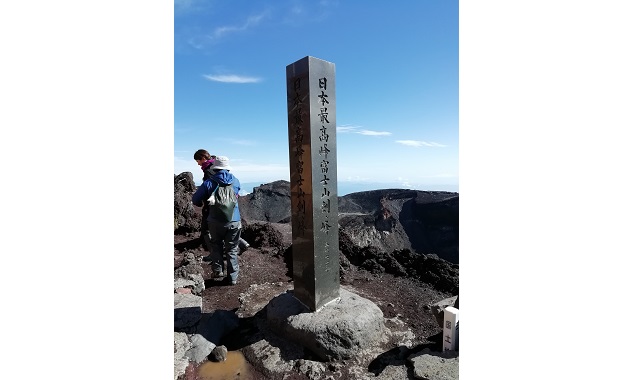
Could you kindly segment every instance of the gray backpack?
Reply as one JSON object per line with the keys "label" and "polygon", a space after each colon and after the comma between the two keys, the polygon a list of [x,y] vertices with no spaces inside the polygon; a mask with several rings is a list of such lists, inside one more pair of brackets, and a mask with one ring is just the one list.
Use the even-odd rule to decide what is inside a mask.
{"label": "gray backpack", "polygon": [[209,214],[215,219],[221,221],[228,222],[232,221],[233,214],[237,203],[237,199],[232,185],[219,184],[218,185],[208,199],[209,209]]}

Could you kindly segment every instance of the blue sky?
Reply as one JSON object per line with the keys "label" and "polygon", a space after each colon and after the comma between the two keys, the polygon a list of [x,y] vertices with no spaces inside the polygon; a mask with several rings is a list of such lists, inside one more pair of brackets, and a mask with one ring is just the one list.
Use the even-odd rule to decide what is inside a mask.
{"label": "blue sky", "polygon": [[393,187],[426,190],[458,191],[458,85],[459,58],[458,53],[458,2],[453,0],[431,1],[406,1],[398,4],[376,1],[248,1],[174,0],[174,174],[190,170],[199,184],[201,171],[191,157],[199,147],[231,159],[234,174],[244,183],[263,183],[282,179],[289,180],[289,166],[285,67],[307,55],[334,63],[336,72],[337,148],[339,193],[360,189]]}

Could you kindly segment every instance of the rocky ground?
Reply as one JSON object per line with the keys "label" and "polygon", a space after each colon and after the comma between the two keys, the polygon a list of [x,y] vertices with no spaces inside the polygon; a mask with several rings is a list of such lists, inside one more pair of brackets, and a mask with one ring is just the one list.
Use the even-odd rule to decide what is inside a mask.
{"label": "rocky ground", "polygon": [[[401,249],[388,252],[357,244],[356,233],[348,229],[340,229],[340,246],[341,284],[343,288],[375,303],[382,311],[387,327],[393,332],[387,339],[358,359],[324,363],[306,350],[292,348],[292,344],[279,338],[267,343],[270,339],[261,322],[264,305],[276,296],[293,287],[291,275],[291,224],[286,222],[286,198],[283,207],[275,206],[268,209],[280,223],[267,221],[245,221],[242,235],[252,246],[239,257],[240,269],[239,282],[233,286],[212,277],[208,263],[201,259],[208,253],[203,247],[194,223],[199,211],[180,199],[176,196],[175,208],[174,263],[176,278],[196,271],[203,279],[203,289],[180,289],[175,291],[197,293],[202,299],[202,314],[207,316],[220,313],[232,314],[236,324],[213,343],[226,346],[228,353],[239,352],[247,359],[247,371],[242,372],[238,379],[333,379],[337,380],[378,378],[385,379],[444,379],[457,378],[458,352],[442,358],[431,356],[441,352],[442,330],[430,306],[449,298],[452,303],[458,294],[458,266],[431,254],[421,254],[409,249]],[[204,364],[191,361],[179,379],[184,380],[222,379],[202,371]],[[267,345],[264,350],[278,349],[283,353],[272,365],[259,351],[263,340]],[[260,193],[242,200],[252,202],[242,207],[251,215],[252,205],[257,203],[261,209],[270,204],[269,199],[262,201]],[[178,209],[189,214],[189,223],[192,227],[178,229]],[[187,192],[194,191],[185,176],[175,177],[177,191],[177,182]],[[274,202],[287,197],[286,193],[275,191]],[[419,360],[424,360],[422,366],[430,372],[419,373]],[[436,359],[437,367],[427,363],[426,359]],[[383,233],[391,235],[395,233],[393,229]],[[195,331],[179,329],[189,334]],[[396,220],[403,219],[396,213]],[[432,355],[420,355],[429,351]],[[457,362],[453,368],[453,356]]]}
{"label": "rocky ground", "polygon": [[[439,301],[454,296],[419,281],[386,273],[372,273],[349,264],[348,269],[344,270],[341,283],[343,287],[374,302],[381,310],[386,319],[397,319],[404,322],[405,327],[414,335],[409,345],[402,346],[396,342],[392,342],[370,361],[365,368],[365,377],[370,373],[375,376],[381,373],[389,365],[405,366],[405,371],[412,371],[412,367],[407,367],[406,358],[426,348],[436,351],[441,351],[442,331],[429,307]],[[265,284],[274,284],[266,294],[257,294],[268,301],[286,289],[292,288],[292,281],[284,257],[274,252],[271,247],[251,247],[240,256],[240,275],[238,284],[233,286],[211,278],[210,267],[201,258],[207,254],[201,246],[197,233],[192,233],[187,236],[175,235],[175,268],[183,261],[183,252],[190,252],[194,254],[203,270],[205,289],[201,292],[202,300],[202,313],[212,313],[218,310],[237,312],[241,305],[239,300],[250,288]],[[228,351],[241,350],[256,338],[257,328],[253,320],[245,318],[240,320],[238,328],[215,343],[225,345]],[[333,367],[322,374],[320,378],[349,379],[361,378]],[[271,375],[255,362],[250,362],[251,379],[267,379]],[[199,365],[191,363],[187,369],[184,380],[203,380],[196,372]],[[308,375],[293,373],[291,379],[309,379]],[[415,378],[410,373],[408,378]]]}

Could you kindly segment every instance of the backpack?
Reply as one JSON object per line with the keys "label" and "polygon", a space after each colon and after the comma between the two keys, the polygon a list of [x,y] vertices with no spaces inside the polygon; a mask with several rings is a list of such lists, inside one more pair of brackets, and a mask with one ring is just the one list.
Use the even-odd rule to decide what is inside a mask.
{"label": "backpack", "polygon": [[237,199],[232,184],[226,185],[218,183],[218,185],[210,196],[208,200],[210,215],[215,219],[226,222],[232,221],[233,214],[237,203]]}

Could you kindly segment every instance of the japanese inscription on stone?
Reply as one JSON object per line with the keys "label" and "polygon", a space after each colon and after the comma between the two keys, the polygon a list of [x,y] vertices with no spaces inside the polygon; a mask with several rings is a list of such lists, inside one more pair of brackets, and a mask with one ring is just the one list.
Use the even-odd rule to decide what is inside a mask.
{"label": "japanese inscription on stone", "polygon": [[336,153],[336,125],[335,64],[308,56],[286,67],[289,148],[290,154],[291,205],[294,296],[312,310],[316,310],[331,301],[339,297],[339,249]]}

